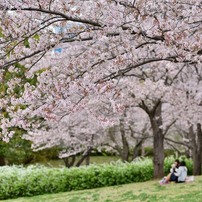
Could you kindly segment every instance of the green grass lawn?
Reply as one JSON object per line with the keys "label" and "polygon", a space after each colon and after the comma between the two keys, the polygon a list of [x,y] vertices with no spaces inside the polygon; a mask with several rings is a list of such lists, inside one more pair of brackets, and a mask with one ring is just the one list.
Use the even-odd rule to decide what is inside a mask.
{"label": "green grass lawn", "polygon": [[67,192],[63,193],[43,195],[39,196],[31,197],[27,197],[10,200],[2,200],[2,202],[132,202],[132,201],[151,202],[202,202],[202,176],[196,177],[194,182],[184,183],[180,184],[172,183],[162,186],[159,185],[158,181],[150,181],[142,183],[135,183],[118,186],[109,187],[78,191]]}
{"label": "green grass lawn", "polygon": [[[90,159],[90,163],[97,164],[109,163],[115,161],[119,160],[120,158],[117,156],[91,156]],[[63,160],[50,160],[46,162],[40,162],[40,164],[42,164],[46,166],[55,167],[64,167],[65,165]],[[85,161],[81,164],[84,165],[85,165]],[[78,161],[78,156],[77,159]]]}

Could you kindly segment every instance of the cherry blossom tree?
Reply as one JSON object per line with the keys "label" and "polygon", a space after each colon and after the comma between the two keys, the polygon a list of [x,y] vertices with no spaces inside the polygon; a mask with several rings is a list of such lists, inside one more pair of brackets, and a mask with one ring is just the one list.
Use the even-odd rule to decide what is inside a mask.
{"label": "cherry blossom tree", "polygon": [[189,155],[193,158],[194,166],[193,171],[195,175],[201,175],[202,157],[202,130],[201,126],[202,122],[201,123],[202,117],[202,104],[201,106],[202,98],[202,91],[201,84],[202,72],[200,66],[194,65],[193,66],[185,68],[181,75],[177,86],[179,94],[178,99],[175,99],[174,103],[176,110],[178,114],[178,120],[177,122],[178,128],[181,128],[181,131],[184,131],[184,141],[192,153]]}
{"label": "cherry blossom tree", "polygon": [[139,152],[142,148],[143,143],[149,138],[151,138],[151,129],[147,115],[140,109],[136,107],[134,108],[130,107],[132,108],[126,108],[120,116],[119,121],[115,124],[105,130],[107,134],[106,135],[104,140],[102,144],[106,149],[107,150],[116,152],[120,156],[123,161],[130,161],[134,159],[139,156]]}
{"label": "cherry blossom tree", "polygon": [[[10,0],[0,0],[1,13],[0,32],[0,44],[1,48],[0,57],[0,64],[2,71],[11,68],[16,69],[16,63],[20,63],[28,69],[27,79],[37,75],[38,81],[36,86],[28,83],[24,85],[24,91],[21,97],[9,100],[2,99],[2,103],[7,106],[8,101],[12,103],[12,107],[19,104],[28,106],[24,109],[13,110],[10,106],[8,110],[11,118],[2,120],[4,136],[8,136],[7,129],[13,125],[17,125],[27,130],[39,129],[44,123],[58,122],[63,118],[86,107],[94,117],[106,124],[113,122],[108,115],[108,111],[118,112],[129,106],[139,106],[146,112],[149,117],[152,126],[154,147],[154,177],[161,177],[163,173],[163,159],[164,139],[165,135],[175,119],[164,119],[162,115],[173,111],[175,107],[166,107],[165,103],[170,103],[178,93],[175,87],[175,81],[181,74],[185,67],[201,64],[201,9],[201,3],[197,0],[183,0],[179,2],[175,0],[162,0],[158,1],[148,0],[130,0],[126,1],[114,0],[83,1],[72,0],[68,1],[62,0],[53,0],[49,1],[41,0],[22,0],[18,1]],[[29,122],[35,117],[42,117],[42,122]],[[92,106],[98,101],[100,109]],[[54,31],[58,28],[62,28],[61,32]],[[12,84],[8,90],[12,91]]]}
{"label": "cherry blossom tree", "polygon": [[[74,114],[70,116],[62,118],[59,123],[53,122],[48,122],[46,128],[40,129],[36,129],[28,132],[28,133],[22,137],[31,141],[33,150],[36,151],[57,146],[60,148],[60,152],[59,157],[63,159],[67,167],[76,166],[80,166],[82,162],[86,159],[89,165],[89,158],[92,151],[100,147],[104,137],[103,132],[103,128],[98,121],[89,120],[90,116],[89,117],[87,110],[82,110],[79,114]],[[82,156],[76,162],[76,156]]]}

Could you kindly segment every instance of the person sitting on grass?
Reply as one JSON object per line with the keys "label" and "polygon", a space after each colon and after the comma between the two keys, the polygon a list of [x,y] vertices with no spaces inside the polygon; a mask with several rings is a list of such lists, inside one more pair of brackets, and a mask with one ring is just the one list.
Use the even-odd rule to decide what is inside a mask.
{"label": "person sitting on grass", "polygon": [[171,181],[173,181],[179,183],[185,182],[187,175],[187,169],[186,165],[184,161],[182,161],[181,163],[180,161],[179,168],[176,170],[175,168],[176,172],[169,173],[168,176],[163,179],[160,183],[161,184],[166,184],[170,182]]}
{"label": "person sitting on grass", "polygon": [[185,161],[183,161],[181,162],[176,174],[174,174],[178,177],[177,182],[180,183],[185,182],[185,181],[187,177],[187,169]]}
{"label": "person sitting on grass", "polygon": [[170,175],[168,175],[169,177],[167,181],[172,181],[176,182],[178,177],[175,175],[177,172],[180,165],[180,161],[177,159],[176,159],[170,170]]}

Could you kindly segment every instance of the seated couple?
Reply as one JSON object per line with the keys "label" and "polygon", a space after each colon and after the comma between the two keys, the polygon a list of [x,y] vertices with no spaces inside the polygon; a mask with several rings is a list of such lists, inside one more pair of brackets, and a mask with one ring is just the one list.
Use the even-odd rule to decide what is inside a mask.
{"label": "seated couple", "polygon": [[184,161],[181,161],[181,162],[177,159],[172,166],[170,170],[170,173],[160,181],[160,184],[166,184],[172,181],[175,182],[180,183],[185,182],[187,175],[187,169],[186,165]]}

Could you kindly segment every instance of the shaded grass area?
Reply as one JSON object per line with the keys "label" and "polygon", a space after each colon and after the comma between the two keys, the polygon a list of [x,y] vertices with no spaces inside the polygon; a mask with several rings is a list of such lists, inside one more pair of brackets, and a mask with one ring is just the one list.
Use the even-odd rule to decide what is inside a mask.
{"label": "shaded grass area", "polygon": [[[108,163],[116,161],[120,159],[118,156],[91,156],[90,159],[90,164],[101,164]],[[64,161],[59,159],[57,160],[51,160],[44,162],[40,162],[40,164],[51,167],[65,167]],[[79,157],[77,157],[76,159],[78,162]],[[85,161],[81,164],[84,165],[85,165]]]}
{"label": "shaded grass area", "polygon": [[135,201],[156,202],[168,202],[172,201],[179,202],[181,201],[186,202],[202,202],[202,176],[199,177],[196,177],[194,182],[180,184],[172,183],[162,186],[159,185],[158,181],[151,181],[140,183],[135,183],[123,185],[108,187],[87,190],[67,192],[63,193],[43,195],[39,196],[21,198],[9,200],[2,200],[2,202],[130,202]]}

